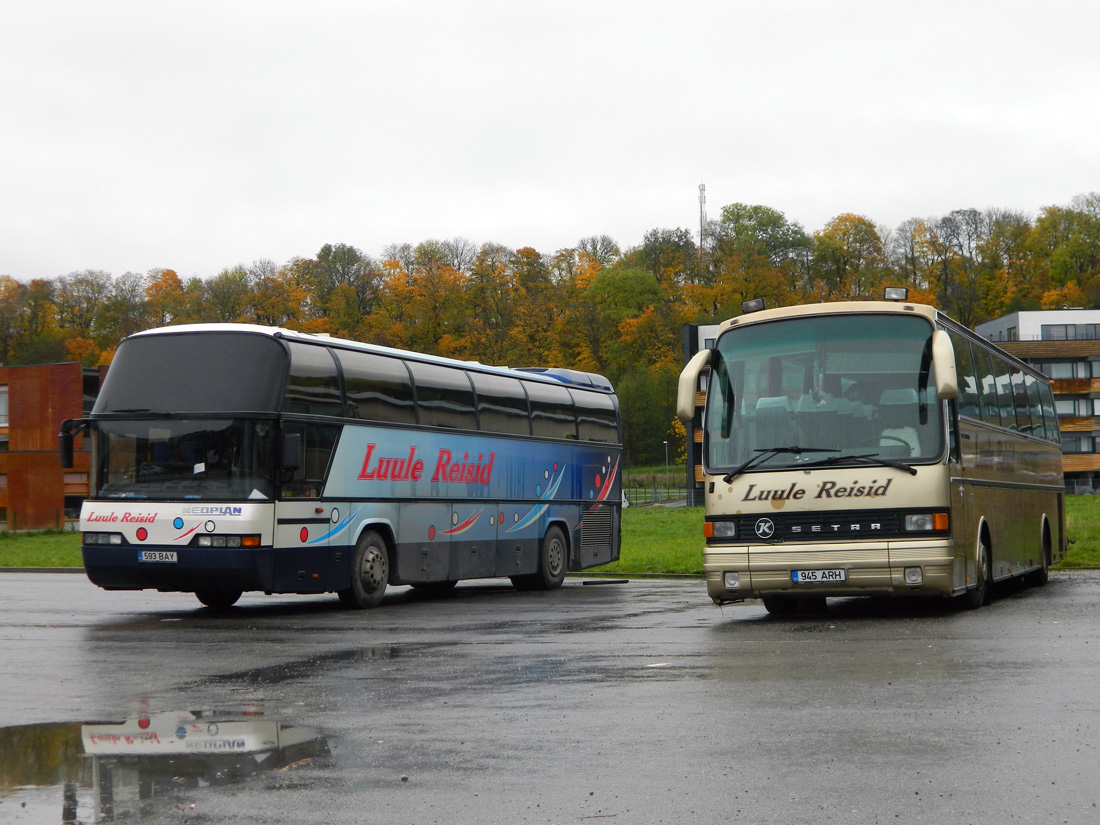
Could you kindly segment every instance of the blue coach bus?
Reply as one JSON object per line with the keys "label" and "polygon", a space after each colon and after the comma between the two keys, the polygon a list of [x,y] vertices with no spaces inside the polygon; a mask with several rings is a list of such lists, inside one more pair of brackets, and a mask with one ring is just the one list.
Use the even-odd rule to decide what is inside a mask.
{"label": "blue coach bus", "polygon": [[599,375],[559,369],[505,369],[269,327],[239,324],[199,324],[161,328],[134,334],[120,345],[90,416],[61,423],[60,442],[63,465],[86,438],[92,451],[91,493],[81,509],[82,553],[87,576],[102,588],[193,592],[208,607],[230,607],[246,590],[273,593],[335,593],[349,607],[375,607],[391,583],[443,591],[463,579],[507,576],[520,590],[560,587],[566,572],[607,563],[619,557],[621,502],[621,427],[617,399],[609,382]]}

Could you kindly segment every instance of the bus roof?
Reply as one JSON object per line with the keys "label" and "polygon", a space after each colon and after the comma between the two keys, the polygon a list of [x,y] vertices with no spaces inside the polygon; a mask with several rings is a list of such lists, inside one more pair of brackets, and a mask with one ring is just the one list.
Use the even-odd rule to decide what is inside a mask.
{"label": "bus roof", "polygon": [[602,375],[561,368],[534,367],[530,368],[513,368],[483,364],[479,362],[450,358],[333,337],[325,333],[317,334],[277,327],[246,323],[198,323],[168,326],[149,329],[134,333],[130,338],[147,336],[211,332],[225,332],[262,335],[287,341],[367,352],[488,373],[508,375],[515,378],[532,379],[548,383],[568,384],[575,387],[609,393],[614,392],[611,382]]}
{"label": "bus roof", "polygon": [[879,301],[839,301],[836,302],[803,304],[773,308],[750,313],[726,320],[719,325],[719,334],[731,327],[774,320],[782,318],[827,314],[875,313],[901,314],[906,312],[923,316],[934,322],[945,316],[937,309],[929,305],[909,302]]}

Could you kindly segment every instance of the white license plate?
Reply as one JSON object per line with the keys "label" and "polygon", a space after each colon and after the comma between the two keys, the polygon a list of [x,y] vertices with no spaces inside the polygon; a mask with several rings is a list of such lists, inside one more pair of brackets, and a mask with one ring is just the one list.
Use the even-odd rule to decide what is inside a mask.
{"label": "white license plate", "polygon": [[174,551],[139,551],[138,562],[173,563],[177,563],[177,553]]}
{"label": "white license plate", "polygon": [[825,583],[846,582],[846,573],[845,569],[822,569],[820,570],[796,570],[792,571],[792,581],[799,584],[806,583]]}

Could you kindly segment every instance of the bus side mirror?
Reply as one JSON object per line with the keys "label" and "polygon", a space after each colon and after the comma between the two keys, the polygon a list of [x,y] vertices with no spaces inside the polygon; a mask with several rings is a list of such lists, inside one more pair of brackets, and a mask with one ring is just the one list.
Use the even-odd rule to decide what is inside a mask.
{"label": "bus side mirror", "polygon": [[74,437],[71,431],[65,431],[63,428],[58,437],[59,439],[59,447],[61,466],[65,469],[71,469],[74,464]]}
{"label": "bus side mirror", "polygon": [[677,417],[685,424],[690,423],[694,417],[696,406],[696,397],[700,373],[709,365],[712,354],[711,349],[704,349],[695,354],[684,367],[679,378],[677,393],[676,408]]}
{"label": "bus side mirror", "polygon": [[74,421],[67,418],[61,422],[58,440],[61,466],[65,469],[71,469],[74,464],[74,436],[86,426],[86,422],[81,420]]}
{"label": "bus side mirror", "polygon": [[953,345],[949,336],[945,330],[935,330],[932,339],[932,353],[937,397],[942,400],[957,398],[958,393],[958,383]]}
{"label": "bus side mirror", "polygon": [[282,469],[293,472],[298,469],[300,465],[301,443],[301,434],[297,433],[284,433],[282,447]]}

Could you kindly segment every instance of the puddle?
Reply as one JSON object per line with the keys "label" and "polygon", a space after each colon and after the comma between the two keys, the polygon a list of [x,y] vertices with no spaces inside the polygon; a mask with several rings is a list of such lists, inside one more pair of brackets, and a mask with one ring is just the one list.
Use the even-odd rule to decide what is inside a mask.
{"label": "puddle", "polygon": [[180,711],[137,715],[122,722],[45,724],[0,728],[0,821],[17,825],[133,821],[178,807],[185,813],[187,806],[175,800],[179,791],[243,782],[262,772],[308,765],[329,756],[328,741],[315,729],[285,724],[256,712]]}

